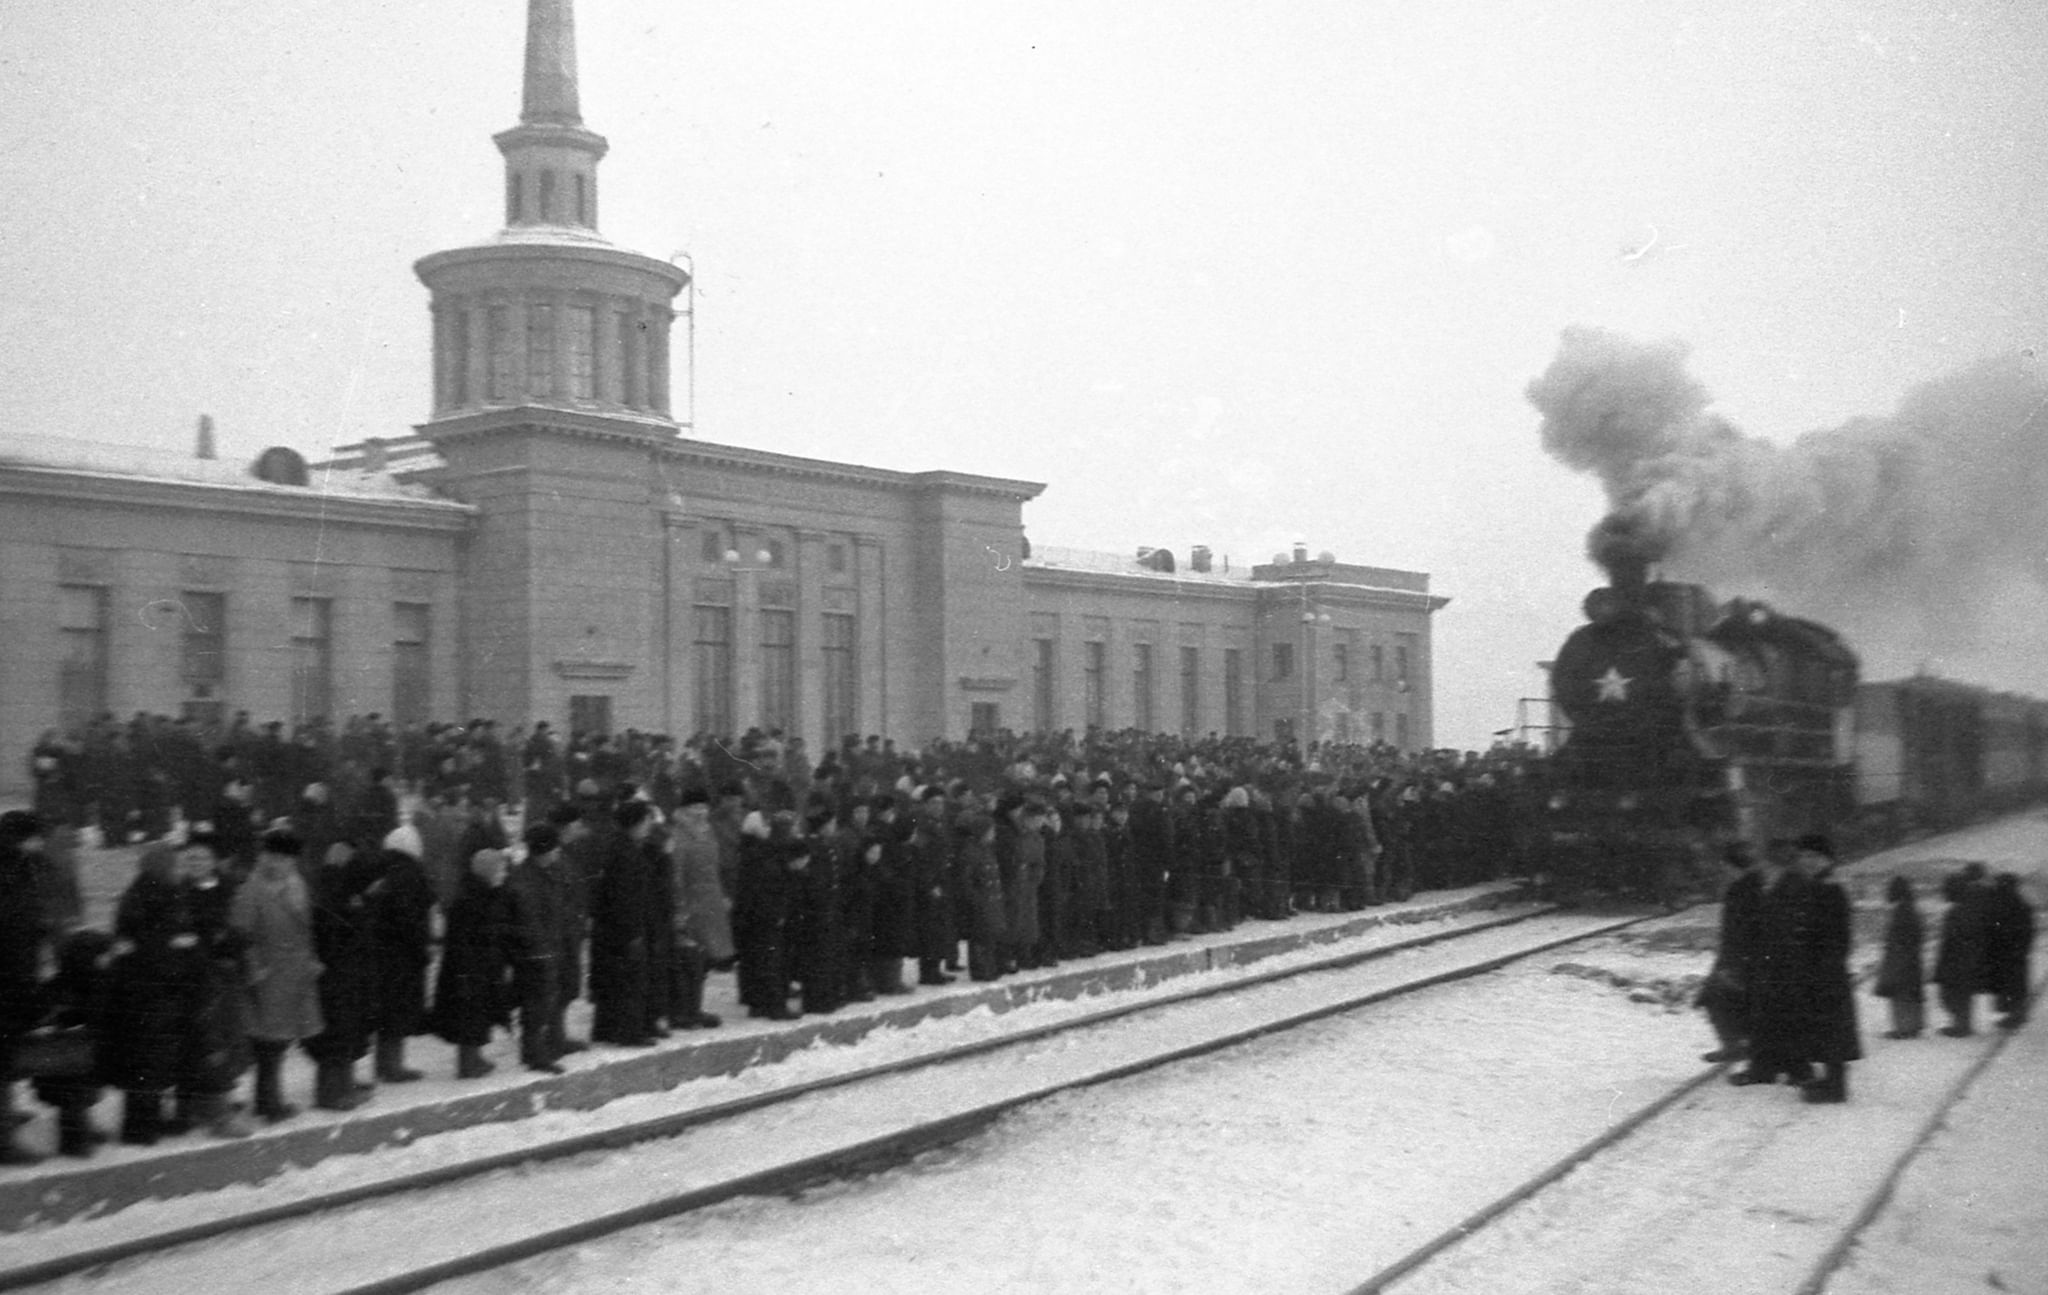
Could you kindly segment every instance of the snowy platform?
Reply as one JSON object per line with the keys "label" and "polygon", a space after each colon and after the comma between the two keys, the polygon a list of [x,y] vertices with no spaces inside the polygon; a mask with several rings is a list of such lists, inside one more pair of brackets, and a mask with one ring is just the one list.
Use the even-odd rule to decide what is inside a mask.
{"label": "snowy platform", "polygon": [[[413,1048],[412,1063],[431,1074],[418,1084],[380,1085],[372,1102],[351,1113],[311,1111],[240,1141],[217,1141],[193,1134],[146,1148],[110,1144],[88,1161],[54,1158],[34,1167],[0,1171],[0,1232],[36,1228],[117,1211],[135,1203],[261,1182],[287,1169],[409,1144],[436,1134],[561,1112],[590,1111],[629,1095],[658,1093],[697,1080],[760,1071],[816,1049],[850,1046],[879,1031],[899,1031],[919,1023],[978,1012],[1001,1014],[1035,1001],[1091,999],[1146,988],[1194,974],[1244,966],[1273,957],[1388,933],[1389,928],[1496,908],[1515,893],[1512,885],[1500,884],[1426,895],[1357,913],[1300,915],[1286,922],[1250,921],[1235,930],[1076,961],[983,984],[965,980],[785,1023],[746,1019],[733,1001],[731,976],[713,976],[705,1005],[728,1020],[716,1031],[679,1033],[656,1048],[629,1051],[599,1046],[566,1059],[567,1074],[545,1077],[518,1067],[513,1039],[500,1035],[489,1052],[500,1070],[481,1081],[452,1080],[452,1050],[426,1039]],[[310,1067],[298,1057],[287,1075],[287,1096],[301,1101],[310,1087]],[[118,1124],[119,1097],[111,1094],[94,1113],[102,1129]],[[47,1111],[26,1134],[32,1145],[52,1140]],[[572,1033],[583,1034],[589,1005],[571,1011]]]}

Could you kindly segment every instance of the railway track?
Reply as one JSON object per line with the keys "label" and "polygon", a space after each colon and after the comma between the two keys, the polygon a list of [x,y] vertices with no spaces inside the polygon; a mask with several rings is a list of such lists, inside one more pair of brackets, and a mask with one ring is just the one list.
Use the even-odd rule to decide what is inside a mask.
{"label": "railway track", "polygon": [[[111,1291],[181,1288],[362,1292],[413,1291],[741,1196],[787,1193],[820,1181],[868,1172],[968,1136],[1018,1107],[1064,1092],[1162,1067],[1367,1005],[1468,977],[1650,919],[1647,915],[1600,916],[1531,909],[1419,934],[1407,942],[1336,954],[1112,1005],[1047,1024],[677,1113],[363,1184],[0,1268],[0,1289],[21,1289],[69,1277],[66,1288]],[[892,1085],[919,1114],[869,1125],[841,1112]],[[536,1228],[514,1204],[536,1192],[561,1205],[557,1215]],[[762,1131],[806,1123],[815,1127],[799,1135],[762,1138]]]}
{"label": "railway track", "polygon": [[[1348,1295],[1417,1295],[1480,1289],[1495,1291],[1691,1289],[1684,1274],[1652,1258],[1631,1268],[1627,1248],[1670,1246],[1683,1262],[1685,1239],[1674,1242],[1668,1228],[1715,1237],[1725,1256],[1715,1267],[1718,1280],[1748,1289],[1784,1290],[1788,1295],[1822,1295],[1861,1235],[1882,1212],[1899,1180],[2011,1037],[1992,1030],[1967,1051],[1952,1054],[1878,1097],[1900,1108],[1876,1128],[1869,1144],[1846,1156],[1812,1137],[1822,1112],[1783,1102],[1725,1144],[1700,1149],[1682,1128],[1662,1129],[1690,1118],[1729,1122],[1732,1108],[1755,1100],[1714,1086],[1732,1066],[1710,1065],[1641,1106],[1522,1182],[1348,1289]],[[1812,1174],[1821,1155],[1839,1156],[1832,1166],[1848,1180],[1823,1197],[1800,1191],[1799,1177]],[[1671,1202],[1662,1214],[1626,1214],[1630,1203],[1661,1194]],[[1731,1259],[1768,1255],[1769,1280],[1734,1266]],[[1699,1199],[1685,1199],[1685,1180],[1712,1184]],[[1519,1235],[1509,1235],[1518,1217],[1546,1215],[1523,1223]],[[1675,1217],[1696,1211],[1708,1214],[1677,1225]],[[1645,1191],[1661,1174],[1665,1192]],[[1630,1155],[1632,1144],[1664,1140]],[[2046,975],[2034,984],[2037,997],[2048,984]],[[1539,1248],[1554,1252],[1532,1262]]]}

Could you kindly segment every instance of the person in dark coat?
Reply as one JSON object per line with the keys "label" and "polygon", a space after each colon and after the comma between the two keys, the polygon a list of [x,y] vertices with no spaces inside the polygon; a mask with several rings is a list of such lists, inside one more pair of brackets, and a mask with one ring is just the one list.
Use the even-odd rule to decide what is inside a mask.
{"label": "person in dark coat", "polygon": [[423,1073],[406,1065],[406,1039],[425,1030],[426,982],[432,955],[432,930],[435,895],[423,862],[425,851],[420,832],[409,824],[389,831],[382,839],[381,872],[372,906],[376,962],[375,1075],[380,1082],[411,1082],[423,1078]]}
{"label": "person in dark coat", "polygon": [[652,805],[628,800],[614,811],[614,830],[604,836],[600,869],[591,895],[590,994],[593,1005],[591,1040],[635,1049],[656,1043],[651,997],[652,953],[656,926],[667,913],[657,896],[655,875],[660,863],[650,840],[654,826]]}
{"label": "person in dark coat", "polygon": [[1741,1060],[1749,1054],[1749,1004],[1755,927],[1762,896],[1762,880],[1752,848],[1745,842],[1734,842],[1724,851],[1727,879],[1720,910],[1719,937],[1715,960],[1695,1000],[1706,1013],[1718,1042],[1718,1047],[1701,1058],[1711,1062]]}
{"label": "person in dark coat", "polygon": [[1847,1101],[1847,1066],[1862,1056],[1849,963],[1853,940],[1852,906],[1846,890],[1834,876],[1837,862],[1830,840],[1815,833],[1801,838],[1796,847],[1802,874],[1806,879],[1810,910],[1803,948],[1802,982],[1804,1022],[1808,1032],[1805,1058],[1820,1067],[1820,1076],[1804,1086],[1803,1099],[1813,1103],[1839,1103]]}
{"label": "person in dark coat", "polygon": [[448,909],[443,951],[437,972],[433,1005],[427,1023],[431,1031],[457,1048],[457,1079],[481,1078],[495,1069],[481,1054],[494,1028],[510,1025],[514,910],[505,883],[511,864],[503,850],[479,850],[460,880]]}
{"label": "person in dark coat", "polygon": [[[82,929],[68,934],[57,947],[57,972],[46,987],[51,1024],[64,1029],[79,1029],[96,1039],[104,1037],[111,1001],[111,976],[108,972],[114,941],[102,931]],[[58,1111],[58,1154],[75,1158],[88,1158],[106,1137],[92,1126],[90,1110],[99,1101],[104,1083],[96,1054],[85,1069],[69,1074],[37,1076],[32,1084],[38,1097]],[[0,1132],[0,1143],[9,1135]]]}
{"label": "person in dark coat", "polygon": [[310,887],[314,945],[323,970],[319,982],[320,1011],[325,1029],[304,1041],[305,1050],[316,1062],[315,1105],[326,1110],[351,1111],[369,1099],[371,1087],[355,1082],[354,1064],[369,1053],[377,1006],[376,889],[385,869],[381,858],[344,840],[331,845]]}
{"label": "person in dark coat", "polygon": [[903,959],[919,956],[915,864],[910,852],[910,825],[900,822],[894,796],[884,793],[875,795],[863,847],[871,879],[873,904],[870,934],[869,985],[878,996],[902,995],[913,992],[903,979]]}
{"label": "person in dark coat", "polygon": [[[47,827],[39,816],[23,811],[0,813],[0,1065],[8,1064],[16,1040],[38,1026],[45,1010],[39,972],[43,949],[51,933],[44,924],[44,907],[35,901],[39,859],[45,848]],[[0,1068],[0,1165],[23,1165],[37,1163],[41,1158],[17,1141],[13,1103],[14,1075]]]}
{"label": "person in dark coat", "polygon": [[2037,929],[2033,910],[2021,892],[2016,874],[2003,872],[1994,877],[1986,897],[1985,986],[2000,1014],[1998,1025],[2005,1030],[2017,1030],[2027,1020],[2030,992],[2030,953]]}
{"label": "person in dark coat", "polygon": [[1174,836],[1164,799],[1164,784],[1155,780],[1147,783],[1140,798],[1131,806],[1128,824],[1128,861],[1133,890],[1133,937],[1147,945],[1165,944],[1168,938],[1165,914],[1167,878],[1174,865]]}
{"label": "person in dark coat", "polygon": [[770,814],[755,810],[742,822],[734,915],[734,936],[738,959],[739,999],[753,1017],[782,1021],[796,1018],[788,1005],[790,986],[786,941],[793,874],[809,864],[807,844],[798,833],[796,816],[793,810],[778,810]]}
{"label": "person in dark coat", "polygon": [[805,1014],[832,1014],[848,1002],[848,979],[840,921],[841,903],[839,865],[842,856],[836,814],[828,801],[814,801],[804,819],[809,848],[809,864],[793,877],[788,942],[791,973],[800,986],[800,1010]]}
{"label": "person in dark coat", "polygon": [[955,902],[951,887],[954,874],[951,834],[947,823],[947,801],[942,787],[929,784],[917,793],[915,829],[908,848],[915,894],[919,985],[940,986],[954,982],[944,971],[945,963],[957,960],[958,937],[954,927]]}
{"label": "person in dark coat", "polygon": [[247,1033],[243,936],[230,922],[236,883],[222,873],[216,843],[206,834],[193,834],[178,849],[178,878],[203,955],[177,1068],[174,1111],[164,1130],[173,1134],[203,1125],[217,1138],[247,1137],[251,1130],[229,1098],[252,1058]]}
{"label": "person in dark coat", "polygon": [[[1808,1101],[1846,1101],[1846,1065],[1861,1056],[1847,965],[1851,937],[1847,893],[1823,873],[1833,865],[1823,840],[1806,842],[1774,840],[1767,849],[1762,901],[1759,905],[1750,964],[1751,1053],[1748,1068],[1729,1077],[1736,1084],[1767,1084],[1783,1076],[1804,1089]],[[1823,1078],[1813,1079],[1812,1064],[1823,1066]]]}
{"label": "person in dark coat", "polygon": [[1973,1018],[1974,997],[1985,989],[1986,976],[1985,955],[1986,917],[1981,865],[1969,865],[1944,881],[1942,890],[1948,906],[1944,914],[1934,966],[1930,979],[1939,986],[1939,999],[1951,1022],[1939,1032],[1950,1037],[1967,1037],[1974,1033]]}
{"label": "person in dark coat", "polygon": [[967,889],[971,922],[968,932],[968,968],[971,979],[990,982],[1004,974],[1008,943],[1008,917],[1000,866],[993,852],[997,834],[996,822],[986,814],[972,811],[960,817],[955,828],[955,850]]}
{"label": "person in dark coat", "polygon": [[564,967],[581,953],[581,933],[572,926],[573,909],[557,831],[551,824],[536,824],[523,833],[528,856],[508,873],[506,887],[510,908],[515,991],[519,1004],[521,1061],[529,1070],[549,1074],[563,1074],[559,1059],[565,1054],[564,1011]]}
{"label": "person in dark coat", "polygon": [[1924,930],[1911,882],[1906,877],[1894,875],[1887,884],[1886,898],[1889,906],[1882,956],[1873,990],[1876,995],[1889,1001],[1891,1028],[1884,1037],[1894,1039],[1916,1038],[1923,1032],[1925,1021],[1923,958]]}
{"label": "person in dark coat", "polygon": [[182,1054],[206,980],[208,959],[186,894],[179,884],[177,853],[169,846],[158,842],[142,852],[136,877],[119,900],[114,927],[118,950],[108,1039],[107,1078],[125,1094],[121,1141],[134,1145],[154,1145],[166,1131],[162,1095],[177,1082]]}

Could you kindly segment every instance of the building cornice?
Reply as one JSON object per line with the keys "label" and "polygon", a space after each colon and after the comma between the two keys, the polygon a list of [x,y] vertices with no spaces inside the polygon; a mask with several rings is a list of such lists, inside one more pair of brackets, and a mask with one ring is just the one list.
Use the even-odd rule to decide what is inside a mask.
{"label": "building cornice", "polygon": [[693,440],[678,440],[660,445],[660,452],[669,459],[699,465],[765,473],[771,475],[859,484],[896,492],[949,492],[987,495],[1024,502],[1037,497],[1045,488],[1043,483],[988,477],[949,471],[910,473]]}
{"label": "building cornice", "polygon": [[680,293],[689,280],[688,271],[669,262],[617,247],[593,232],[584,233],[558,226],[528,226],[509,229],[495,241],[429,253],[414,263],[415,274],[423,281],[450,267],[480,262],[519,263],[569,260],[596,263],[653,275],[668,283],[671,296]]}
{"label": "building cornice", "polygon": [[592,410],[531,404],[516,404],[470,410],[415,425],[417,433],[436,445],[479,435],[524,430],[587,439],[639,444],[659,448],[673,442],[679,433],[679,425],[663,416],[624,410]]}
{"label": "building cornice", "polygon": [[318,486],[283,488],[174,481],[59,469],[8,465],[0,468],[0,494],[59,499],[121,507],[145,507],[280,518],[295,521],[318,519],[324,523],[455,532],[466,530],[476,509],[450,499],[373,498],[321,491]]}
{"label": "building cornice", "polygon": [[[1168,574],[1147,575],[1044,566],[1027,559],[1022,565],[1024,580],[1031,585],[1135,594],[1176,599],[1205,598],[1242,602],[1267,602],[1283,611],[1302,595],[1303,582],[1208,581],[1180,579]],[[1450,603],[1449,597],[1391,588],[1308,582],[1309,598],[1320,604],[1433,612]]]}

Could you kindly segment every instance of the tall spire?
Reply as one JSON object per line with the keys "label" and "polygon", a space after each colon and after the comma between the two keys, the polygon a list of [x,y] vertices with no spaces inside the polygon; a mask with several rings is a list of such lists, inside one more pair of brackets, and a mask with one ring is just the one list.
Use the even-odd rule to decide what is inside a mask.
{"label": "tall spire", "polygon": [[529,0],[521,122],[580,126],[572,0]]}
{"label": "tall spire", "polygon": [[604,138],[582,125],[578,100],[572,0],[529,0],[521,118],[519,124],[493,137],[506,161],[506,224],[508,229],[539,227],[570,231],[574,237],[595,237],[597,222],[596,167],[608,148]]}

